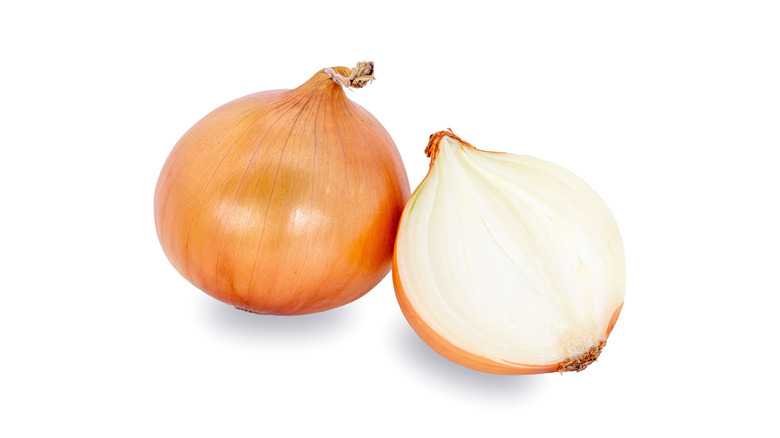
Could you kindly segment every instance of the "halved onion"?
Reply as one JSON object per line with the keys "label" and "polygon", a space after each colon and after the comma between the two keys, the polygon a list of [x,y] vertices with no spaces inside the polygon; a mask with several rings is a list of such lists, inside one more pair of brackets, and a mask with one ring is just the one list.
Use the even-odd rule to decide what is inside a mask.
{"label": "halved onion", "polygon": [[535,158],[479,150],[447,130],[432,135],[426,151],[431,160],[429,173],[409,199],[399,224],[392,275],[400,308],[417,334],[439,354],[457,363],[481,371],[500,374],[525,374],[582,370],[598,358],[623,306],[625,287],[625,266],[622,240],[615,220],[603,200],[581,179],[561,167]]}

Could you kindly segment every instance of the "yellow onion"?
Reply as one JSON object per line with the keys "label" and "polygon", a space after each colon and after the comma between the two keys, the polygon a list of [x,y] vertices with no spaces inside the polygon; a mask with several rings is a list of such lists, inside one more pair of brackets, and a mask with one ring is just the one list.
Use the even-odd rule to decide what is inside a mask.
{"label": "yellow onion", "polygon": [[583,370],[599,357],[621,311],[625,290],[625,266],[622,241],[615,219],[602,199],[584,181],[563,168],[532,157],[481,151],[446,130],[432,135],[426,151],[431,160],[430,171],[409,199],[400,222],[394,259],[393,278],[399,305],[411,326],[430,347],[453,362],[481,371],[499,374],[526,374]]}
{"label": "yellow onion", "polygon": [[288,315],[313,313],[341,306],[363,296],[389,272],[398,220],[410,191],[408,181],[398,150],[387,131],[369,112],[346,97],[342,87],[360,88],[373,80],[373,63],[368,62],[351,70],[344,67],[324,68],[296,89],[267,91],[252,94],[223,105],[199,120],[176,144],[165,163],[157,184],[154,202],[155,223],[161,247],[174,267],[191,283],[217,299],[241,309],[257,313]]}

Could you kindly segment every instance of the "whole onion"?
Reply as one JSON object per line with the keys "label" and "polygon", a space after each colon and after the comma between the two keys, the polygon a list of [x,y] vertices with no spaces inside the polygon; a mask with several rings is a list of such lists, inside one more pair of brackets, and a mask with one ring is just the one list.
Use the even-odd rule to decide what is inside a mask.
{"label": "whole onion", "polygon": [[288,315],[312,313],[334,308],[358,299],[375,286],[390,270],[398,220],[411,190],[398,150],[386,129],[367,111],[347,98],[342,87],[360,88],[373,80],[373,63],[368,62],[351,69],[340,67],[322,69],[297,89],[258,92],[222,105],[194,125],[176,144],[163,167],[155,190],[154,211],[158,238],[170,262],[187,280],[213,297],[241,309],[257,313]]}

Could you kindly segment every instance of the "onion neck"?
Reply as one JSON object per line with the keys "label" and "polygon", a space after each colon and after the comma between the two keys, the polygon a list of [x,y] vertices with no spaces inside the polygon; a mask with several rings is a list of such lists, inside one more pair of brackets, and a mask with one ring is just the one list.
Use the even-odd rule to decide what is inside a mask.
{"label": "onion neck", "polygon": [[361,88],[363,87],[375,79],[373,75],[374,67],[373,61],[367,61],[363,62],[358,62],[355,68],[349,70],[345,67],[336,67],[323,69],[324,72],[330,76],[333,81],[344,87],[355,88]]}
{"label": "onion neck", "polygon": [[325,88],[334,91],[341,91],[342,88],[362,88],[375,79],[373,75],[374,69],[374,65],[373,61],[368,61],[364,62],[358,62],[356,67],[352,69],[342,66],[325,68],[316,73],[307,81],[292,91],[297,93],[306,92],[316,89],[321,89]]}
{"label": "onion neck", "polygon": [[440,149],[440,143],[445,137],[453,139],[463,145],[476,149],[474,146],[454,134],[450,128],[445,131],[440,131],[430,135],[427,147],[425,149],[426,156],[431,158],[430,166],[432,166],[435,159]]}

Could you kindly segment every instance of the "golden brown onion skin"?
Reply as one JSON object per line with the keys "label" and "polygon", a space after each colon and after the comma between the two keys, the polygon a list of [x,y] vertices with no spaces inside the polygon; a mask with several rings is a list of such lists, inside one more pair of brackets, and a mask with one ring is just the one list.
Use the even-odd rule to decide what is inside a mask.
{"label": "golden brown onion skin", "polygon": [[[371,290],[390,270],[398,221],[411,190],[398,150],[387,131],[370,113],[347,98],[342,88],[322,70],[297,89],[260,92],[227,103],[201,119],[176,144],[163,167],[156,188],[154,203],[155,222],[159,240],[170,262],[190,282],[218,300],[248,311],[265,314],[292,315],[319,312],[349,303]],[[347,76],[350,69],[336,66],[335,72]]]}

